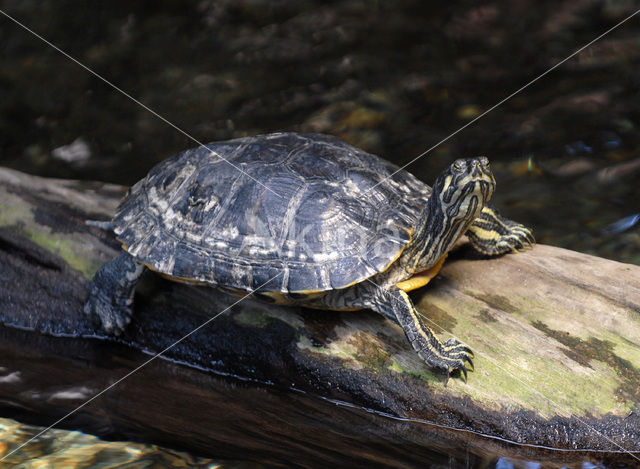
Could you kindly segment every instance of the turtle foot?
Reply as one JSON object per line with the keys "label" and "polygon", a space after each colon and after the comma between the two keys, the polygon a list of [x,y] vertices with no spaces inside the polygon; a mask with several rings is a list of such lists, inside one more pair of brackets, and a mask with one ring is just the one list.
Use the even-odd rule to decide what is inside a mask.
{"label": "turtle foot", "polygon": [[474,365],[472,359],[474,355],[471,349],[453,337],[443,344],[442,350],[434,360],[436,362],[435,366],[446,373],[446,384],[450,375],[459,372],[464,378],[467,383],[468,371],[474,371]]}
{"label": "turtle foot", "polygon": [[144,265],[137,263],[128,253],[123,253],[117,258],[101,267],[96,273],[90,287],[90,293],[84,307],[85,314],[99,317],[105,332],[115,335],[120,335],[131,321],[133,313],[132,309],[135,286],[144,271]]}
{"label": "turtle foot", "polygon": [[531,246],[535,243],[535,239],[530,229],[521,224],[501,216],[497,210],[491,207],[485,207],[479,216],[469,228],[466,234],[476,250],[484,254],[493,256],[511,252],[516,252],[520,250]]}
{"label": "turtle foot", "polygon": [[509,231],[503,234],[496,239],[494,244],[488,245],[483,243],[484,253],[490,255],[496,255],[511,252],[518,252],[518,251],[532,246],[535,242],[532,231],[523,225],[509,220],[512,225],[509,227]]}
{"label": "turtle foot", "polygon": [[131,306],[133,302],[130,298],[124,298],[106,295],[104,289],[100,288],[95,282],[91,286],[91,292],[87,301],[84,305],[84,313],[90,316],[99,318],[106,333],[118,336],[122,334],[127,326],[131,321],[131,317],[133,313]]}
{"label": "turtle foot", "polygon": [[474,367],[472,359],[474,355],[470,348],[455,339],[451,339],[443,344],[438,344],[435,350],[430,347],[426,347],[422,350],[418,352],[428,365],[442,372],[446,375],[445,385],[448,382],[449,376],[458,372],[463,376],[465,383],[467,380],[468,371],[473,371]]}
{"label": "turtle foot", "polygon": [[132,309],[130,304],[128,305],[124,302],[112,301],[106,297],[94,286],[89,297],[84,306],[84,310],[85,314],[99,318],[103,328],[108,333],[118,336],[122,334],[127,325],[131,322],[132,314]]}

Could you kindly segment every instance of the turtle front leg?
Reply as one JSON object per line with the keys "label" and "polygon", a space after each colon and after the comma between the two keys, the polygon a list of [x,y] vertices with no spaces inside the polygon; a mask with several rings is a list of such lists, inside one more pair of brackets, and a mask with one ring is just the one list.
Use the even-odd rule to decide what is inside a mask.
{"label": "turtle front leg", "polygon": [[487,205],[469,227],[466,233],[472,244],[476,250],[484,254],[491,255],[498,255],[518,250],[536,243],[531,230],[523,225],[503,217],[495,208]]}
{"label": "turtle front leg", "polygon": [[89,315],[94,314],[98,316],[106,332],[120,335],[131,320],[133,299],[136,284],[146,269],[143,265],[135,261],[133,257],[124,251],[117,258],[101,267],[94,276],[91,286],[90,294],[84,307],[84,312]]}
{"label": "turtle front leg", "polygon": [[446,373],[448,381],[449,373],[459,369],[463,374],[466,382],[467,376],[467,361],[473,367],[472,359],[473,353],[468,347],[453,338],[444,343],[439,340],[430,328],[425,325],[420,318],[420,314],[416,309],[408,295],[398,287],[383,288],[372,284],[370,291],[371,295],[368,306],[400,325],[403,329],[407,338],[417,353],[422,358],[432,367]]}

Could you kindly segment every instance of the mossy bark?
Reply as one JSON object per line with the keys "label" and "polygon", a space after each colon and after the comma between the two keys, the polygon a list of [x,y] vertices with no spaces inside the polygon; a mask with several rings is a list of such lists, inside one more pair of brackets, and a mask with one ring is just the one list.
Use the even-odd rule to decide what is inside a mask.
{"label": "mossy bark", "polygon": [[[445,340],[452,334],[475,350],[475,368],[467,383],[433,373],[413,351],[399,328],[373,312],[330,312],[306,310],[243,301],[164,355],[196,373],[226,375],[247,379],[286,391],[297,390],[407,419],[407,425],[429,422],[525,444],[577,450],[640,451],[640,267],[624,264],[544,245],[523,252],[492,259],[482,258],[462,242],[451,254],[442,271],[428,286],[410,294],[426,319]],[[111,233],[86,225],[84,220],[108,220],[126,188],[114,185],[37,178],[0,167],[0,323],[4,343],[11,343],[14,359],[36,347],[54,356],[51,373],[76,345],[93,358],[88,380],[99,390],[101,382],[116,378],[100,356],[127,356],[122,350],[160,351],[236,301],[209,289],[173,283],[149,273],[136,294],[134,320],[122,338],[107,337],[82,311],[90,278],[99,266],[116,256],[120,247]],[[196,425],[180,418],[190,414],[182,408],[173,416],[169,405],[165,413],[170,425],[156,425],[169,434],[179,421],[181,439],[206,447],[208,435],[201,421]],[[34,409],[52,408],[41,395],[9,391],[0,381],[0,399]],[[187,392],[195,410],[211,404],[206,391],[192,384]],[[110,408],[112,424],[142,426],[150,424]],[[80,412],[86,419],[98,418],[103,411],[88,407]],[[71,398],[58,407],[64,413],[83,401]],[[145,395],[133,393],[133,406],[144,407]],[[0,363],[7,375],[12,372],[12,364]],[[131,369],[141,361],[131,359]]]}

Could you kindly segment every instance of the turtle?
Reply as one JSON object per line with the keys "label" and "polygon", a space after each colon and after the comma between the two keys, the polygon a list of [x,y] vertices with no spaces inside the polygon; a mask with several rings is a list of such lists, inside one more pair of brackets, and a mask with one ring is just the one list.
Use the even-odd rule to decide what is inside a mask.
{"label": "turtle", "polygon": [[87,314],[97,316],[108,333],[120,335],[132,318],[135,285],[147,268],[177,282],[211,286],[234,296],[251,296],[257,300],[327,310],[373,310],[401,327],[414,350],[429,366],[449,377],[453,372],[463,373],[466,382],[468,366],[473,369],[471,349],[454,337],[443,343],[423,321],[407,292],[424,286],[436,275],[452,245],[465,233],[473,247],[483,255],[496,256],[534,244],[531,229],[502,216],[489,202],[496,184],[487,157],[457,159],[429,186],[404,169],[333,136],[320,134],[274,133],[211,143],[181,152],[157,164],[148,175],[131,187],[117,208],[111,225],[123,248],[119,256],[96,271],[84,309]]}

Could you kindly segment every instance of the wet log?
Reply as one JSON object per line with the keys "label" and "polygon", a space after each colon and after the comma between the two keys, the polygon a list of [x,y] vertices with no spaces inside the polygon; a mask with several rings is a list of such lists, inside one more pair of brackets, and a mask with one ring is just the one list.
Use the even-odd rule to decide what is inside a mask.
{"label": "wet log", "polygon": [[[412,293],[413,300],[443,338],[454,335],[475,350],[475,370],[466,384],[461,378],[448,380],[428,368],[412,350],[401,329],[373,312],[324,312],[235,300],[207,288],[177,284],[147,273],[136,293],[134,320],[122,338],[109,337],[82,310],[90,280],[98,267],[116,256],[120,248],[112,233],[86,224],[86,220],[109,220],[126,188],[105,183],[44,179],[0,167],[0,407],[5,415],[48,425],[228,307],[230,309],[59,425],[109,436],[142,437],[216,457],[242,458],[250,448],[258,461],[285,464],[289,455],[298,454],[300,465],[339,463],[345,456],[366,459],[372,464],[391,465],[423,459],[427,440],[440,448],[455,441],[473,454],[492,452],[536,459],[566,460],[577,453],[624,460],[640,448],[640,267],[544,245],[519,253],[492,259],[480,257],[463,242],[453,251],[441,272],[427,287]],[[336,418],[323,410],[327,401],[342,405],[340,412],[358,412],[358,416]],[[377,429],[374,436],[364,434],[365,422]],[[304,422],[301,414],[313,415],[313,423]],[[434,433],[447,436],[433,443]]]}

